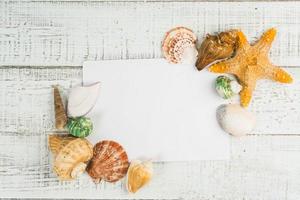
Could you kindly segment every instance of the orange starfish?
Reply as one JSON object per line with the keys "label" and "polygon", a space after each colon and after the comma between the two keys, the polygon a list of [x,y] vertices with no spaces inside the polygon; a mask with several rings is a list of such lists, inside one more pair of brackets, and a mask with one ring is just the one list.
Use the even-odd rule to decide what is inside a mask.
{"label": "orange starfish", "polygon": [[227,60],[218,62],[218,63],[212,65],[209,69],[209,71],[217,73],[229,73],[235,75],[238,79],[240,83],[243,87],[242,91],[240,92],[241,104],[244,107],[248,106],[252,96],[253,91],[256,85],[256,81],[260,79],[270,79],[278,82],[285,83],[291,83],[293,80],[291,76],[288,73],[276,66],[271,63],[268,57],[269,50],[274,39],[276,34],[276,29],[272,28],[267,30],[256,44],[250,45],[247,40],[245,35],[240,31],[238,31],[237,36],[237,48],[233,57]]}

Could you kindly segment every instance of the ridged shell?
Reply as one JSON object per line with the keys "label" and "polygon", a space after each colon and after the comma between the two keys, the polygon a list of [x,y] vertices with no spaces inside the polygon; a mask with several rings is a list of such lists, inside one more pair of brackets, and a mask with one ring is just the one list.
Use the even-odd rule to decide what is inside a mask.
{"label": "ridged shell", "polygon": [[239,93],[241,91],[242,87],[237,81],[229,78],[230,77],[224,76],[220,76],[216,79],[215,86],[217,92],[222,98],[227,99],[228,99]]}
{"label": "ridged shell", "polygon": [[208,34],[202,43],[199,49],[198,50],[198,58],[196,64],[197,70],[201,70],[207,66],[215,61],[222,59],[231,57],[233,54],[236,48],[237,42],[237,30],[232,30],[225,32],[221,32],[220,34],[216,35],[210,35]]}
{"label": "ridged shell", "polygon": [[100,86],[100,82],[97,82],[93,84],[88,86],[86,86],[76,87],[71,89],[68,100],[68,115],[71,117],[78,117],[86,115],[93,108],[96,103],[99,93]]}
{"label": "ridged shell", "polygon": [[132,162],[131,163],[127,173],[127,179],[126,183],[127,185],[127,189],[130,193],[134,193],[147,184],[151,179],[153,175],[153,167],[151,162],[150,161],[142,162],[137,160]]}
{"label": "ridged shell", "polygon": [[87,169],[88,174],[93,178],[96,183],[98,183],[102,180],[109,182],[115,182],[119,180],[125,176],[127,172],[129,166],[128,157],[123,147],[119,144],[117,142],[105,140],[98,143],[94,146],[93,151],[93,157],[88,166]]}
{"label": "ridged shell", "polygon": [[76,137],[80,137],[81,138],[86,137],[91,134],[93,129],[93,125],[91,119],[86,117],[78,117],[76,118],[70,118],[68,122],[67,127],[69,131],[70,134]]}
{"label": "ridged shell", "polygon": [[255,125],[255,116],[244,108],[237,104],[230,104],[226,105],[224,104],[220,106],[219,106],[217,110],[217,118],[218,122],[224,131],[234,136],[243,136],[249,133],[254,129]]}
{"label": "ridged shell", "polygon": [[178,63],[190,63],[195,64],[197,57],[197,52],[195,44],[196,44],[197,38],[193,31],[187,28],[183,27],[176,27],[167,32],[162,44],[162,50],[165,58],[171,63],[177,64]]}
{"label": "ridged shell", "polygon": [[92,145],[85,139],[78,138],[67,136],[50,135],[49,138],[49,144],[50,150],[55,154],[54,166],[53,171],[56,173],[60,180],[71,180],[75,178],[80,174],[84,172],[86,167],[86,163],[92,158],[93,152]]}
{"label": "ridged shell", "polygon": [[55,125],[56,129],[64,129],[65,126],[67,122],[67,117],[66,113],[62,100],[59,90],[57,86],[53,86],[54,88],[53,95],[54,93],[54,98],[55,116]]}
{"label": "ridged shell", "polygon": [[49,135],[48,140],[49,148],[52,153],[53,153],[55,157],[63,147],[64,147],[70,142],[76,139],[77,138],[67,135]]}

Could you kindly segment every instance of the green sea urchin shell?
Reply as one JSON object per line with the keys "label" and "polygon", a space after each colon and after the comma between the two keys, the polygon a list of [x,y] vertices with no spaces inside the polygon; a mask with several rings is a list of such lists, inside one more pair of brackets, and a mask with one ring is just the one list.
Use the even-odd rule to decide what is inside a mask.
{"label": "green sea urchin shell", "polygon": [[91,120],[89,119],[91,118],[81,117],[77,117],[75,118],[69,118],[67,125],[67,127],[69,131],[70,134],[76,137],[78,137],[82,138],[86,137],[91,133],[93,129],[93,125]]}
{"label": "green sea urchin shell", "polygon": [[215,86],[215,87],[218,93],[222,98],[227,99],[231,98],[232,97],[236,94],[241,90],[241,86],[234,80],[232,80],[229,78],[225,76],[220,76],[216,79]]}

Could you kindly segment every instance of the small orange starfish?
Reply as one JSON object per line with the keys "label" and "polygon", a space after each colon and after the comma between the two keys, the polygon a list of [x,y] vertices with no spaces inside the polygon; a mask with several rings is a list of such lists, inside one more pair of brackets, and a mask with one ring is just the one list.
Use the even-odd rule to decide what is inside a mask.
{"label": "small orange starfish", "polygon": [[209,71],[217,73],[228,73],[232,74],[236,76],[243,87],[242,91],[240,93],[241,100],[241,105],[244,107],[248,106],[252,96],[253,91],[256,85],[256,81],[260,79],[269,79],[283,83],[291,83],[293,80],[291,76],[288,73],[276,66],[271,63],[268,57],[269,50],[274,39],[276,34],[276,29],[272,28],[267,30],[256,44],[250,45],[247,40],[245,35],[240,31],[238,31],[237,36],[237,48],[233,57],[227,60],[218,62],[218,63],[212,65],[209,69]]}

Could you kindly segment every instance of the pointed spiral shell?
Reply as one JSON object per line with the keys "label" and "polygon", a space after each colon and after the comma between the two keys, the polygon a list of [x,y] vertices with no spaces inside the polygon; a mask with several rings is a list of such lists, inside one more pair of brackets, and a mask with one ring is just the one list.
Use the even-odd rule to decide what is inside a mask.
{"label": "pointed spiral shell", "polygon": [[53,92],[54,98],[55,116],[55,125],[56,129],[60,129],[58,130],[64,129],[65,126],[67,122],[67,117],[66,113],[62,100],[59,90],[57,86],[53,86],[54,90]]}
{"label": "pointed spiral shell", "polygon": [[115,182],[119,180],[125,176],[127,172],[129,166],[128,157],[123,147],[119,144],[117,142],[105,140],[98,143],[94,146],[93,151],[93,157],[88,166],[87,169],[88,174],[94,179],[96,183],[102,180],[109,182]]}

